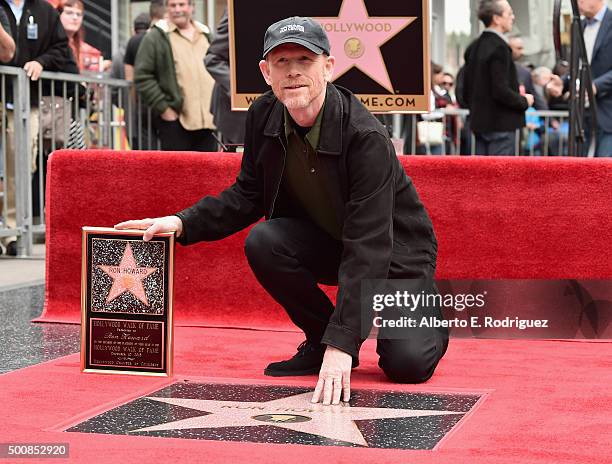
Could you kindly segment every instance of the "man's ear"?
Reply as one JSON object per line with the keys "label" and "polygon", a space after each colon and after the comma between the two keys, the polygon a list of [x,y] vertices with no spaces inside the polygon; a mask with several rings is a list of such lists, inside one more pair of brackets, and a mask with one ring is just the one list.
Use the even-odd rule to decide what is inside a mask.
{"label": "man's ear", "polygon": [[270,73],[269,65],[267,61],[267,60],[261,60],[259,63],[259,67],[262,74],[266,83],[271,86]]}
{"label": "man's ear", "polygon": [[333,74],[335,63],[335,57],[330,55],[326,59],[325,68],[325,81],[327,82],[331,82]]}

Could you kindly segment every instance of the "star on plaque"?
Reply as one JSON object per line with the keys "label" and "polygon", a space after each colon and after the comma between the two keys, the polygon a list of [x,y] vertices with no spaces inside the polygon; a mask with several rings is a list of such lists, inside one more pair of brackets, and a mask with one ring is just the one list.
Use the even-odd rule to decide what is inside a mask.
{"label": "star on plaque", "polygon": [[113,281],[112,286],[106,299],[107,304],[125,292],[129,292],[140,301],[147,306],[149,306],[148,300],[143,285],[143,280],[150,275],[157,271],[158,268],[150,267],[138,267],[134,258],[131,246],[128,241],[122,259],[118,266],[102,265],[98,265],[98,268],[105,272]]}
{"label": "star on plaque", "polygon": [[321,24],[329,37],[332,55],[336,58],[333,80],[338,78],[354,67],[360,70],[390,92],[395,93],[380,47],[417,19],[416,17],[370,17],[363,0],[343,0],[338,17],[314,17]]}

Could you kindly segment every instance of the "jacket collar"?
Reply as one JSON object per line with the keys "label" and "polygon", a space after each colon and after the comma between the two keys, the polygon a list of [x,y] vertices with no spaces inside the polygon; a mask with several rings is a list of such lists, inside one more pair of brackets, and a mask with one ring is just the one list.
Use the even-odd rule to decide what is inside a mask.
{"label": "jacket collar", "polygon": [[492,28],[487,28],[482,32],[486,32],[491,33],[496,35],[500,38],[507,44],[509,44],[509,40],[506,35],[505,35],[498,31]]}
{"label": "jacket collar", "polygon": [[[333,84],[327,83],[326,94],[321,126],[318,150],[319,153],[334,155],[340,155],[342,150],[342,140],[341,133],[343,125],[343,103],[340,93]],[[275,98],[273,107],[268,118],[263,134],[269,137],[280,137],[284,132],[284,106],[279,100]]]}
{"label": "jacket collar", "polygon": [[[164,31],[162,32],[168,33],[173,31],[177,28],[176,25],[164,19],[160,19],[153,25]],[[203,24],[198,21],[191,19],[194,25],[198,31],[204,34],[209,34],[210,30],[207,26]]]}

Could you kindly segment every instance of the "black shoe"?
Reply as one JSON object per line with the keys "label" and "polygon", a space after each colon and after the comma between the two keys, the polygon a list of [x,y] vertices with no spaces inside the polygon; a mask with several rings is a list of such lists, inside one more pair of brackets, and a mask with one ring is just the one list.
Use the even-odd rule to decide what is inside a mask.
{"label": "black shoe", "polygon": [[326,345],[312,343],[307,340],[298,345],[298,352],[290,359],[285,361],[275,362],[268,365],[264,371],[265,375],[278,377],[287,376],[298,376],[314,374],[318,373],[320,369],[325,351]]}
{"label": "black shoe", "polygon": [[17,242],[15,241],[10,241],[6,246],[6,254],[9,256],[17,256]]}
{"label": "black shoe", "polygon": [[[289,360],[277,362],[269,364],[264,371],[264,375],[277,377],[288,376],[299,376],[315,374],[319,373],[326,348],[325,344],[313,344],[307,340],[298,345],[298,352]],[[352,363],[352,368],[358,367],[359,363],[359,359],[353,358]]]}

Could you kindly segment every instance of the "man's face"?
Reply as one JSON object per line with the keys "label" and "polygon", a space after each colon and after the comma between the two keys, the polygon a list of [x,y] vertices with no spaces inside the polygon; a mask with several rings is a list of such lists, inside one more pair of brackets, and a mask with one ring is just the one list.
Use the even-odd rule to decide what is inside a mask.
{"label": "man's face", "polygon": [[578,4],[580,13],[588,18],[592,18],[603,8],[604,4],[604,0],[578,0]]}
{"label": "man's face", "polygon": [[323,55],[318,55],[297,44],[283,44],[270,51],[264,60],[260,61],[260,69],[268,85],[270,85],[276,97],[289,109],[304,109],[324,98],[326,85],[331,79],[335,61],[334,57]]}
{"label": "man's face", "polygon": [[190,23],[194,9],[193,5],[190,0],[167,0],[166,7],[166,12],[168,16],[168,20],[173,23],[179,28],[184,28]]}
{"label": "man's face", "polygon": [[493,18],[494,23],[498,25],[502,30],[503,33],[509,33],[512,29],[515,17],[512,9],[509,3],[505,0],[499,2],[499,4],[503,10],[501,15],[494,15]]}
{"label": "man's face", "polygon": [[442,85],[446,90],[450,92],[452,89],[454,85],[454,80],[451,76],[445,75],[444,75],[442,83]]}
{"label": "man's face", "polygon": [[519,38],[512,38],[514,39],[510,39],[509,44],[512,50],[512,56],[514,61],[518,61],[523,56],[524,52],[524,47],[523,40]]}
{"label": "man's face", "polygon": [[438,72],[440,73],[432,73],[432,80],[434,85],[442,85],[444,76],[443,72]]}

